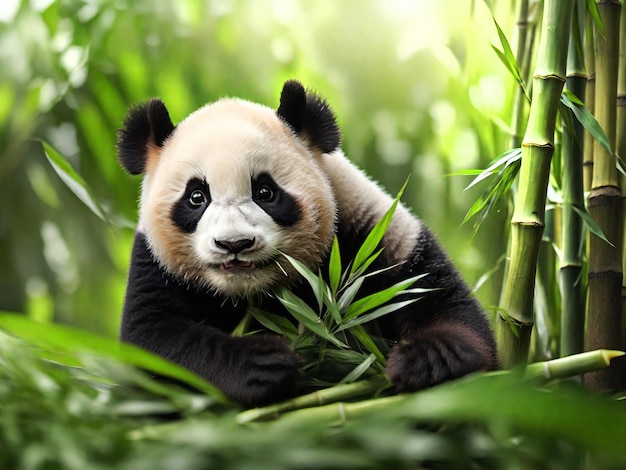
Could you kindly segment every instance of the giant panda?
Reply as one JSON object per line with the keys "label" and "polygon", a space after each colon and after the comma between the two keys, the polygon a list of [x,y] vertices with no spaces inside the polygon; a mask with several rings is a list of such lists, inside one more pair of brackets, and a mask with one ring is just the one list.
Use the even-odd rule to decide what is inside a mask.
{"label": "giant panda", "polygon": [[[224,98],[196,110],[175,127],[162,100],[155,99],[131,108],[118,134],[118,158],[129,174],[143,174],[138,224],[133,246],[121,326],[121,341],[138,345],[195,372],[221,389],[227,396],[245,406],[257,406],[285,399],[297,393],[299,358],[283,338],[268,333],[239,336],[230,335],[252,302],[267,312],[289,315],[271,293],[278,287],[286,286],[305,299],[307,286],[281,253],[288,254],[315,271],[326,272],[333,236],[337,236],[346,266],[372,227],[392,204],[392,198],[345,157],[340,148],[340,132],[334,115],[325,100],[292,79],[284,84],[277,110],[239,99]],[[427,273],[418,286],[435,289],[408,307],[379,319],[379,330],[390,343],[386,372],[397,392],[415,391],[477,371],[496,368],[496,347],[488,319],[430,230],[404,206],[399,205],[381,245],[383,253],[369,269],[398,265],[373,278],[360,289],[359,297],[420,273]]]}

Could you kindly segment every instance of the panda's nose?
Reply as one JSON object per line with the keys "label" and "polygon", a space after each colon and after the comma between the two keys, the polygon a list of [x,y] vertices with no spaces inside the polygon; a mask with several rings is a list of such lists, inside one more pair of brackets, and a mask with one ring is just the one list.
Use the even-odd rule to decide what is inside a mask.
{"label": "panda's nose", "polygon": [[216,246],[229,252],[235,254],[239,253],[253,246],[255,239],[241,239],[232,241],[228,240],[215,240]]}

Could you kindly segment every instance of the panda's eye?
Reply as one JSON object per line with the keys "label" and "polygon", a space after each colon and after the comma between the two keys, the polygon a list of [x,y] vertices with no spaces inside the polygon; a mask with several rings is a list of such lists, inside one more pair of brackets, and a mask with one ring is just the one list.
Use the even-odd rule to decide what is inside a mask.
{"label": "panda's eye", "polygon": [[191,194],[189,198],[189,203],[193,206],[198,207],[202,205],[206,202],[206,197],[204,193],[202,191],[198,190],[194,190]]}
{"label": "panda's eye", "polygon": [[273,200],[274,198],[274,193],[270,186],[266,185],[262,185],[258,188],[257,193],[257,199],[261,202],[269,202]]}

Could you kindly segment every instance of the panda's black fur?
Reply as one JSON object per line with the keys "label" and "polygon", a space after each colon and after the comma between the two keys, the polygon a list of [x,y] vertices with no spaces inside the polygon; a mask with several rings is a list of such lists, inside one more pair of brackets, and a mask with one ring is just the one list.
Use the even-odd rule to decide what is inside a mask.
{"label": "panda's black fur", "polygon": [[[346,266],[380,215],[379,206],[387,210],[391,199],[345,160],[339,149],[340,133],[333,114],[324,100],[305,90],[299,82],[289,81],[284,85],[278,110],[274,114],[246,102],[228,100],[218,108],[206,108],[205,114],[174,126],[162,101],[155,99],[131,109],[119,133],[118,156],[125,169],[132,174],[146,173],[142,195],[142,214],[134,243],[121,329],[121,340],[141,346],[192,370],[221,388],[229,397],[249,407],[285,399],[297,392],[299,358],[281,337],[267,333],[233,338],[229,333],[240,323],[251,300],[264,310],[287,315],[281,304],[267,293],[278,284],[289,284],[297,296],[310,297],[309,288],[300,283],[275,274],[269,264],[276,264],[275,246],[255,247],[263,241],[243,232],[268,229],[289,255],[289,247],[311,267],[325,271],[333,232],[337,235]],[[393,343],[386,370],[397,391],[413,391],[480,370],[496,368],[496,347],[488,320],[431,232],[402,207],[400,212],[381,245],[386,249],[370,270],[401,262],[400,266],[368,280],[359,293],[359,297],[420,273],[429,273],[417,286],[435,288],[420,300],[401,311],[380,318],[380,332]],[[242,142],[256,142],[258,131],[260,150],[251,149],[248,157],[224,154],[240,162],[234,172],[241,171],[241,164],[250,166],[249,181],[238,180],[232,195],[228,184],[219,191],[211,178],[212,164],[227,176],[230,162],[207,163],[204,152],[197,160],[184,161],[182,136],[195,136],[214,131],[220,137],[222,112],[232,118],[233,124],[224,123],[224,134],[237,137],[237,122],[243,122]],[[239,212],[253,215],[248,229],[230,229],[228,225],[229,204],[241,204]],[[307,162],[302,172],[319,182],[299,195],[297,186],[283,188],[295,175],[299,162]],[[220,220],[220,239],[203,240],[200,232],[214,230],[202,219],[213,203],[213,196],[218,197],[211,220]],[[286,174],[256,168],[256,154],[265,155],[270,169],[281,168],[281,157],[268,154],[285,152],[284,165],[292,165]],[[319,196],[319,205],[310,215],[308,195]],[[196,249],[217,259],[205,265]],[[314,194],[319,185],[330,188],[330,194]],[[220,153],[222,146],[216,146],[205,154]],[[245,144],[232,143],[234,149],[246,150]],[[160,169],[162,159],[169,158],[168,168]],[[243,188],[250,188],[251,196],[242,198]],[[343,175],[332,175],[335,162]],[[320,228],[319,236],[308,231],[309,227]],[[235,139],[224,139],[227,146]]]}

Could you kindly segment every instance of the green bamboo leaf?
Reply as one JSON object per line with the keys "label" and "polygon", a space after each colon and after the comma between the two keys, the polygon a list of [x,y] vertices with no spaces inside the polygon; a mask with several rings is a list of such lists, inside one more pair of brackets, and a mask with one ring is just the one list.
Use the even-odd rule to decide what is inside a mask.
{"label": "green bamboo leaf", "polygon": [[593,219],[586,210],[580,208],[576,206],[571,206],[574,210],[581,218],[583,222],[592,233],[607,243],[614,248],[614,244],[609,241],[604,234],[600,227]]}
{"label": "green bamboo leaf", "polygon": [[492,17],[497,30],[501,45],[503,49],[502,51],[492,45],[491,46],[505,66],[511,73],[520,86],[528,102],[530,102],[530,97],[516,59],[514,54],[506,37],[495,18],[496,17]]}
{"label": "green bamboo leaf", "polygon": [[340,252],[337,235],[334,236],[329,261],[329,281],[332,294],[335,295],[337,291],[341,278],[342,270]]}
{"label": "green bamboo leaf", "polygon": [[307,266],[289,255],[281,253],[290,263],[306,280],[310,286],[316,298],[318,306],[318,312],[321,312],[321,307],[323,303],[323,298],[324,294],[322,285],[326,286],[323,280],[320,284],[320,276],[311,271]]}
{"label": "green bamboo leaf", "polygon": [[[190,371],[138,347],[112,339],[99,336],[89,332],[57,324],[35,322],[24,316],[2,313],[0,317],[0,328],[40,346],[45,349],[54,348],[58,351],[68,352],[72,355],[78,353],[85,352],[98,356],[113,358],[128,364],[148,370],[159,375],[173,378],[207,393],[225,404],[227,400],[219,389]],[[58,355],[59,360],[62,355]]]}
{"label": "green bamboo leaf", "polygon": [[610,155],[614,155],[613,149],[612,149],[607,137],[599,123],[579,99],[570,91],[565,89],[561,96],[561,103],[563,104],[571,110],[576,118],[592,136]]}
{"label": "green bamboo leaf", "polygon": [[602,37],[606,39],[605,31],[604,26],[598,7],[596,0],[587,0],[587,9],[597,29],[600,33]]}
{"label": "green bamboo leaf", "polygon": [[98,217],[109,224],[111,224],[104,210],[100,205],[83,179],[72,167],[66,159],[50,145],[46,141],[41,141],[46,158],[60,178],[71,191]]}
{"label": "green bamboo leaf", "polygon": [[301,299],[293,294],[287,288],[282,288],[277,296],[281,303],[294,317],[298,321],[314,333],[341,348],[349,347],[332,335],[318,315]]}
{"label": "green bamboo leaf", "polygon": [[418,280],[425,276],[422,274],[401,281],[387,288],[358,300],[352,303],[348,308],[344,316],[344,321],[351,320],[368,311],[378,307],[394,298],[396,296]]}
{"label": "green bamboo leaf", "polygon": [[370,257],[374,251],[375,251],[387,230],[391,222],[393,215],[401,197],[408,183],[408,177],[393,202],[390,208],[383,216],[369,233],[356,255],[350,271],[351,275],[355,273]]}
{"label": "green bamboo leaf", "polygon": [[[493,174],[496,173],[496,169],[502,166],[506,166],[512,163],[521,159],[521,148],[517,148],[508,150],[499,156],[494,163],[490,164],[486,169],[481,171],[478,175],[464,190],[468,190],[469,189]],[[478,169],[473,171],[479,171]]]}
{"label": "green bamboo leaf", "polygon": [[341,380],[337,384],[337,385],[350,383],[354,382],[360,378],[371,366],[376,360],[376,356],[374,354],[370,354],[356,367]]}
{"label": "green bamboo leaf", "polygon": [[386,363],[386,357],[380,350],[375,343],[371,337],[365,330],[362,325],[354,325],[349,331],[365,349],[375,356],[383,367]]}
{"label": "green bamboo leaf", "polygon": [[299,335],[295,325],[285,317],[260,310],[260,309],[253,308],[249,310],[253,317],[266,328],[288,338],[290,340],[294,340]]}
{"label": "green bamboo leaf", "polygon": [[[383,247],[370,256],[366,261],[362,263],[360,267],[351,275],[348,278],[348,284],[354,279],[359,277],[363,275],[364,273],[369,267],[380,255],[383,251]],[[365,277],[369,277],[366,274]]]}
{"label": "green bamboo leaf", "polygon": [[340,324],[342,320],[340,308],[336,300],[335,295],[331,292],[330,287],[326,286],[324,290],[324,305],[336,324]]}
{"label": "green bamboo leaf", "polygon": [[336,332],[338,332],[346,329],[350,329],[357,325],[365,324],[378,318],[403,308],[421,299],[421,297],[404,301],[387,304],[369,313],[360,316],[344,323],[337,328]]}
{"label": "green bamboo leaf", "polygon": [[450,173],[448,173],[444,176],[448,177],[455,176],[476,176],[481,174],[484,170],[480,169],[463,169]]}
{"label": "green bamboo leaf", "polygon": [[341,295],[338,300],[340,311],[344,312],[349,306],[352,302],[364,281],[365,277],[359,277],[350,284],[348,286]]}
{"label": "green bamboo leaf", "polygon": [[478,220],[475,223],[473,229],[473,235],[475,235],[480,226],[503,195],[509,191],[519,171],[521,159],[520,158],[509,161],[501,170],[495,181],[490,185],[487,191],[480,196],[478,200],[474,202],[468,211],[462,223],[465,223],[475,215],[479,214]]}

